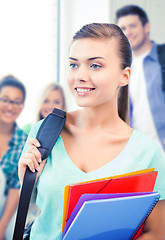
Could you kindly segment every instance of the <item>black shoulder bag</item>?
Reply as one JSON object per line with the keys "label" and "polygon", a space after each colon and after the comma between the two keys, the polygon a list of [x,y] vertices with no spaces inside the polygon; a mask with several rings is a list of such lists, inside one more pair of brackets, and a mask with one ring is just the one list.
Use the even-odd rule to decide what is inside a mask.
{"label": "black shoulder bag", "polygon": [[[50,153],[61,132],[66,120],[66,112],[63,111],[58,109],[54,109],[53,112],[48,115],[44,120],[38,131],[36,138],[37,138],[41,145],[42,146],[37,149],[40,151],[42,160],[46,159]],[[28,167],[27,168],[24,177],[23,183],[20,196],[17,213],[14,232],[13,236],[13,240],[22,240],[23,238],[25,223],[31,196],[32,192],[34,186],[37,173],[37,172],[34,173],[30,171]]]}

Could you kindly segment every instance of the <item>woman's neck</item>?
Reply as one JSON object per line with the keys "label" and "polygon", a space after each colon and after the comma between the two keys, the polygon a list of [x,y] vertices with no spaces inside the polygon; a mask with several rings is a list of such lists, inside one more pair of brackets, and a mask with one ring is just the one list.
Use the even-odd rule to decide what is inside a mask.
{"label": "woman's neck", "polygon": [[75,125],[82,128],[97,129],[108,127],[114,127],[120,120],[119,115],[118,117],[117,107],[113,107],[108,105],[105,106],[101,105],[93,107],[86,107],[79,111],[76,117],[76,120]]}

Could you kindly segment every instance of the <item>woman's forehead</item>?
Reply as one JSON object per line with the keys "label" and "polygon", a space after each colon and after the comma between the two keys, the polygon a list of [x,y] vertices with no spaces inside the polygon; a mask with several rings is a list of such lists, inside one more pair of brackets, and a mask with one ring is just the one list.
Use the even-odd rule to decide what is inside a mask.
{"label": "woman's forehead", "polygon": [[69,57],[74,58],[85,55],[89,55],[91,57],[100,57],[106,55],[109,53],[114,52],[114,49],[115,51],[117,45],[116,41],[112,38],[104,39],[106,38],[101,39],[85,38],[81,39],[78,39],[73,42],[70,48]]}

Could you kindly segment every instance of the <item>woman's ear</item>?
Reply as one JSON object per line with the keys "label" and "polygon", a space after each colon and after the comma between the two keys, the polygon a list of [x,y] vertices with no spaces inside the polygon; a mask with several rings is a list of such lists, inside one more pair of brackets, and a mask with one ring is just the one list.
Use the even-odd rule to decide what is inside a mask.
{"label": "woman's ear", "polygon": [[123,70],[121,78],[119,82],[119,85],[120,87],[128,85],[131,73],[131,71],[130,67],[127,67]]}

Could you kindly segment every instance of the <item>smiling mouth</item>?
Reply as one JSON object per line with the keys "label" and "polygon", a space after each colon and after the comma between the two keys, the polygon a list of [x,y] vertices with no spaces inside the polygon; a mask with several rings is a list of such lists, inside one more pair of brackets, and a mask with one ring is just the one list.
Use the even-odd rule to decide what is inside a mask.
{"label": "smiling mouth", "polygon": [[95,88],[75,88],[75,90],[79,93],[85,93],[93,91]]}
{"label": "smiling mouth", "polygon": [[4,115],[8,117],[12,117],[14,114],[10,112],[4,112]]}

